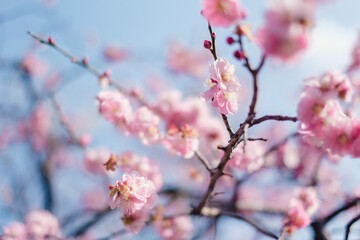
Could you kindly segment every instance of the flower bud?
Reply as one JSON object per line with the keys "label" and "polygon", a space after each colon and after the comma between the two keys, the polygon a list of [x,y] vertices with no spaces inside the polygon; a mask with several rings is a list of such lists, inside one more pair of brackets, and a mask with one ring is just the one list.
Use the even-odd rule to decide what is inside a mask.
{"label": "flower bud", "polygon": [[205,40],[204,43],[204,48],[209,49],[211,49],[212,45],[210,41],[209,40]]}

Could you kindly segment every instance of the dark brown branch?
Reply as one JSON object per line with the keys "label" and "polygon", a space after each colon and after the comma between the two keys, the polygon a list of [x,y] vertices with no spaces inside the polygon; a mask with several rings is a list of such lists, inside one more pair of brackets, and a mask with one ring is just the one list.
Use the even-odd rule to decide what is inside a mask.
{"label": "dark brown branch", "polygon": [[210,174],[214,173],[213,172],[212,167],[211,169],[210,164],[208,160],[204,157],[202,155],[199,151],[195,151],[195,154],[200,161],[205,167]]}
{"label": "dark brown branch", "polygon": [[228,120],[227,116],[225,114],[221,114],[223,121],[229,134],[229,135],[231,139],[234,135],[234,133]]}
{"label": "dark brown branch", "polygon": [[252,124],[253,125],[255,125],[261,123],[265,121],[271,120],[280,121],[291,121],[295,122],[297,121],[297,117],[293,117],[278,115],[266,115],[260,118],[256,119],[255,118]]}
{"label": "dark brown branch", "polygon": [[326,224],[339,214],[351,208],[356,206],[360,201],[360,198],[356,198],[341,207],[330,214],[326,217],[321,220],[324,226]]}
{"label": "dark brown branch", "polygon": [[127,231],[126,229],[125,229],[123,229],[118,231],[113,233],[112,233],[109,235],[105,237],[96,239],[97,240],[109,240],[113,238],[118,237],[128,232]]}
{"label": "dark brown branch", "polygon": [[227,216],[241,220],[247,223],[253,227],[259,232],[265,235],[274,239],[278,239],[280,238],[273,233],[261,226],[254,221],[247,218],[239,214],[238,214],[231,212],[221,212],[220,215]]}
{"label": "dark brown branch", "polygon": [[355,217],[347,224],[346,229],[345,236],[345,240],[348,240],[350,234],[351,226],[355,223],[360,220],[360,214]]}

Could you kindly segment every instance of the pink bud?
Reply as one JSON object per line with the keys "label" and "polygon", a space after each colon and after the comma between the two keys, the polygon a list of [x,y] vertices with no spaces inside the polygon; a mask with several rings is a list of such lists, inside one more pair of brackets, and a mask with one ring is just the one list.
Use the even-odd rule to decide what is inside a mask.
{"label": "pink bud", "polygon": [[55,43],[55,41],[53,37],[49,37],[48,42],[50,45],[54,45]]}
{"label": "pink bud", "polygon": [[74,56],[71,60],[72,63],[76,63],[77,61],[77,60]]}
{"label": "pink bud", "polygon": [[209,49],[211,49],[212,45],[210,41],[209,40],[205,40],[204,43],[204,48]]}
{"label": "pink bud", "polygon": [[235,59],[236,58],[240,60],[244,59],[245,57],[245,55],[243,51],[237,50],[234,52]]}
{"label": "pink bud", "polygon": [[92,139],[91,136],[92,135],[86,134],[85,134],[81,137],[80,142],[81,146],[85,147],[86,146],[90,144]]}
{"label": "pink bud", "polygon": [[83,58],[82,62],[84,65],[88,65],[89,61],[90,60],[86,57],[84,58]]}
{"label": "pink bud", "polygon": [[227,40],[228,45],[229,44],[233,44],[235,41],[232,37],[228,37]]}
{"label": "pink bud", "polygon": [[214,32],[210,34],[212,35],[211,36],[214,38],[216,38],[216,33]]}
{"label": "pink bud", "polygon": [[112,75],[112,71],[109,69],[108,69],[104,72],[104,76],[110,77]]}
{"label": "pink bud", "polygon": [[109,185],[109,190],[112,190],[114,187],[114,185]]}

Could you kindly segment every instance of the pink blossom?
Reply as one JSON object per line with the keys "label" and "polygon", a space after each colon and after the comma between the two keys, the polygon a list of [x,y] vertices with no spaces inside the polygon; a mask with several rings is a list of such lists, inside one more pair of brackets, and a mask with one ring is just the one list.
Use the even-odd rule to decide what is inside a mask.
{"label": "pink blossom", "polygon": [[138,234],[141,230],[144,226],[145,228],[146,223],[149,219],[149,211],[145,208],[141,210],[134,213],[130,215],[124,215],[122,219],[123,223],[124,223],[125,229],[134,234]]}
{"label": "pink blossom", "polygon": [[274,56],[284,61],[294,59],[303,50],[308,47],[309,30],[312,25],[313,19],[314,5],[309,2],[305,2],[301,0],[273,0],[266,14],[266,22],[264,26],[260,28],[255,37],[258,44],[263,47],[266,54]]}
{"label": "pink blossom", "polygon": [[244,170],[250,173],[255,171],[259,169],[263,166],[264,162],[264,158],[263,156],[265,152],[265,148],[263,144],[259,142],[253,141],[251,142],[246,142],[245,153],[244,151],[243,142],[240,143],[238,147],[234,150],[232,155],[229,161],[228,166],[232,167],[232,168],[240,170]]}
{"label": "pink blossom", "polygon": [[23,223],[15,222],[7,226],[4,226],[2,230],[3,230],[3,235],[2,239],[5,240],[27,240],[27,233],[25,225]]}
{"label": "pink blossom", "polygon": [[54,237],[61,238],[62,234],[61,233],[60,225],[57,219],[49,212],[45,210],[37,210],[39,211],[34,211],[30,213],[27,215],[25,220],[26,224],[26,228],[28,232],[29,236],[36,240],[40,240],[44,239],[48,237]]}
{"label": "pink blossom", "polygon": [[47,141],[51,126],[51,121],[49,113],[43,106],[39,105],[34,109],[34,111],[31,116],[30,120],[27,126],[27,131],[32,135],[30,135],[33,146],[37,151],[44,151],[47,146]]}
{"label": "pink blossom", "polygon": [[304,208],[300,205],[301,206],[292,207],[288,212],[288,214],[284,222],[285,227],[285,231],[292,233],[296,230],[300,228],[304,228],[311,224],[311,220],[310,216]]}
{"label": "pink blossom", "polygon": [[45,62],[43,61],[33,53],[29,53],[25,55],[21,62],[21,67],[24,72],[25,73],[32,77],[42,78],[46,73],[47,71],[47,66]]}
{"label": "pink blossom", "polygon": [[194,228],[194,227],[191,221],[191,217],[189,216],[179,216],[170,219],[160,220],[159,221],[155,223],[156,228],[159,234],[163,239],[170,240],[184,240],[191,239]]}
{"label": "pink blossom", "polygon": [[299,188],[295,190],[293,198],[291,204],[293,206],[299,205],[299,204],[303,206],[303,208],[310,214],[308,215],[312,215],[318,210],[320,203],[317,194],[316,190],[312,187],[302,187],[304,188]]}
{"label": "pink blossom", "polygon": [[226,27],[231,26],[229,25],[234,24],[238,21],[244,19],[247,15],[246,10],[241,7],[236,0],[203,0],[203,8],[202,13],[205,18],[209,21],[211,25],[215,26]]}
{"label": "pink blossom", "polygon": [[111,191],[110,196],[108,202],[112,210],[117,207],[121,209],[125,216],[130,216],[137,212],[141,210],[150,209],[154,206],[157,196],[153,182],[144,177],[139,176],[134,173],[129,174],[125,173],[120,180],[116,182],[115,186],[112,185],[109,187]]}
{"label": "pink blossom", "polygon": [[106,169],[104,165],[109,159],[111,155],[108,149],[104,148],[99,148],[97,149],[87,149],[85,153],[84,164],[85,169],[90,172],[96,174],[106,174],[110,172],[105,170]]}
{"label": "pink blossom", "polygon": [[231,64],[224,58],[220,58],[210,65],[210,79],[206,79],[206,83],[209,88],[207,91],[202,94],[202,98],[206,100],[211,100],[213,106],[218,108],[221,113],[226,114],[230,113],[235,114],[238,108],[238,103],[240,96],[240,84],[235,74],[235,66]]}
{"label": "pink blossom", "polygon": [[130,128],[133,134],[135,134],[137,137],[141,139],[143,144],[145,145],[149,145],[155,143],[159,141],[161,137],[161,133],[158,127],[160,120],[161,119],[150,110],[146,107],[144,106],[136,110],[134,114],[133,120],[131,122]]}
{"label": "pink blossom", "polygon": [[118,48],[120,47],[113,45],[109,45],[111,46],[108,46],[104,49],[103,54],[107,61],[108,60],[110,62],[116,62],[123,61],[127,56],[128,58],[128,53],[124,49]]}
{"label": "pink blossom", "polygon": [[153,182],[156,188],[156,191],[159,191],[161,188],[163,183],[162,176],[159,166],[152,160],[145,156],[138,156],[133,153],[134,152],[128,151],[123,154],[119,159],[118,164],[121,169],[125,172],[129,173],[133,171],[137,172],[142,176],[147,178]]}
{"label": "pink blossom", "polygon": [[167,134],[164,139],[163,142],[164,147],[168,149],[169,151],[181,156],[184,158],[191,158],[194,154],[194,152],[198,149],[199,145],[198,134],[197,130],[193,128],[186,124],[181,128],[179,130],[177,127],[173,125],[169,126]]}
{"label": "pink blossom", "polygon": [[167,61],[169,69],[176,73],[182,73],[200,79],[204,77],[206,73],[206,66],[211,59],[211,55],[207,52],[198,50],[190,49],[183,45],[177,42],[175,42],[170,44],[169,50],[167,56]]}
{"label": "pink blossom", "polygon": [[104,118],[112,123],[117,127],[124,130],[126,134],[128,132],[129,124],[132,118],[132,109],[129,101],[124,95],[117,91],[112,91],[101,91],[97,96],[99,111],[104,117]]}

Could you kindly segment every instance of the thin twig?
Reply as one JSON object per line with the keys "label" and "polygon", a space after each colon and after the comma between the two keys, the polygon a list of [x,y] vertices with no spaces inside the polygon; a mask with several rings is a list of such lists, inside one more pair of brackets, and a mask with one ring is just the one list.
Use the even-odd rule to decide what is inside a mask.
{"label": "thin twig", "polygon": [[252,124],[252,126],[263,122],[266,121],[270,120],[283,121],[291,121],[295,122],[297,121],[297,117],[293,117],[278,115],[266,115],[260,118],[256,119],[255,118]]}
{"label": "thin twig", "polygon": [[208,160],[203,156],[202,155],[199,151],[195,151],[195,154],[200,161],[209,172],[211,175],[213,171]]}
{"label": "thin twig", "polygon": [[348,240],[350,234],[351,226],[359,220],[360,220],[360,214],[355,217],[347,224],[346,229],[345,236],[345,240]]}

